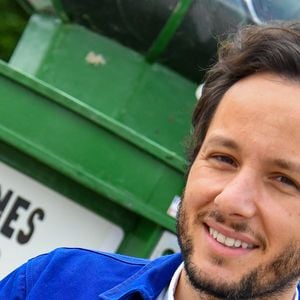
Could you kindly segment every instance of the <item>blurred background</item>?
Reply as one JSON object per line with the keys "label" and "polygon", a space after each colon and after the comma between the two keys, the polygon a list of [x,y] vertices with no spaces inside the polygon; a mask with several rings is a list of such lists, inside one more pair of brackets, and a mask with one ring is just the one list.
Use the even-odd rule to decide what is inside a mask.
{"label": "blurred background", "polygon": [[0,44],[0,59],[7,61],[14,49],[21,34],[24,29],[27,22],[29,16],[21,6],[16,1],[12,0],[0,0]]}

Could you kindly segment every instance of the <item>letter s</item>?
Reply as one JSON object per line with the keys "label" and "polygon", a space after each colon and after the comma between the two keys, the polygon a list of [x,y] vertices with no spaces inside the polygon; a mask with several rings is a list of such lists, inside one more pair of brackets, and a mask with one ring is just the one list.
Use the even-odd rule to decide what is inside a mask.
{"label": "letter s", "polygon": [[24,244],[28,242],[30,239],[34,231],[35,226],[34,225],[34,216],[35,218],[36,214],[39,220],[43,220],[45,215],[44,211],[42,209],[38,208],[33,211],[32,212],[29,217],[27,222],[30,230],[29,231],[26,235],[24,232],[25,231],[20,230],[17,236],[17,240],[20,244]]}

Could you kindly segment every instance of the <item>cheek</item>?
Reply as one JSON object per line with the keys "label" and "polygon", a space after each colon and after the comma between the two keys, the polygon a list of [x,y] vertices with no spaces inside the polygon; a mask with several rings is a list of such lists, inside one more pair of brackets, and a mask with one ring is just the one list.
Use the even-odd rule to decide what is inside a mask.
{"label": "cheek", "polygon": [[185,197],[191,206],[196,207],[202,206],[213,202],[217,195],[221,193],[225,186],[228,180],[226,177],[211,171],[210,169],[203,167],[205,168],[198,168],[191,171],[188,178],[185,190]]}
{"label": "cheek", "polygon": [[265,202],[263,206],[260,207],[260,211],[263,212],[263,216],[261,218],[263,221],[269,238],[269,242],[273,245],[278,245],[278,247],[287,247],[292,242],[296,242],[300,243],[300,203],[297,207],[295,204],[296,201],[291,201],[285,198],[285,202],[275,199],[269,203]]}
{"label": "cheek", "polygon": [[276,218],[278,219],[278,223],[276,227],[276,228],[283,237],[283,238],[297,240],[300,242],[300,211],[298,210],[293,209],[285,210],[282,209],[277,211],[277,212],[280,217],[281,218]]}

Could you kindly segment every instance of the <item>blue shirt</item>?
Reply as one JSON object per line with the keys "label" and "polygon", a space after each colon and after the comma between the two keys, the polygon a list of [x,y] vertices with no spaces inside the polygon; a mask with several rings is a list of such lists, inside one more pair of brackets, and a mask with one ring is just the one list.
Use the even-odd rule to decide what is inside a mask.
{"label": "blue shirt", "polygon": [[0,300],[41,299],[54,299],[58,300],[65,299],[75,299],[122,300],[129,299],[134,300],[143,299],[154,300],[169,283],[175,271],[182,261],[181,254],[176,254],[163,256],[153,261],[116,254],[106,253],[83,249],[59,248],[48,254],[41,255],[31,260],[13,272],[0,282]]}
{"label": "blue shirt", "polygon": [[48,254],[38,256],[16,270],[0,282],[0,300],[25,299],[54,299],[58,300],[65,299],[99,299],[103,300],[126,299],[155,299],[159,294],[169,283],[173,274],[182,261],[180,254],[163,256],[153,261],[115,254],[111,254],[81,249],[74,249],[60,248]]}

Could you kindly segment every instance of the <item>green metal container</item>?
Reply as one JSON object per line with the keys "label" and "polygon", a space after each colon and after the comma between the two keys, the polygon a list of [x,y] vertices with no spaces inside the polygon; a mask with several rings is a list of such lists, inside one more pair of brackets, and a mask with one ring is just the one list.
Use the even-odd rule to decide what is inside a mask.
{"label": "green metal container", "polygon": [[[3,174],[0,178],[0,238],[12,249],[22,248],[29,257],[45,250],[39,244],[34,244],[48,227],[55,227],[45,243],[51,248],[51,241],[63,234],[70,213],[67,205],[57,199],[65,198],[118,227],[122,233],[112,251],[144,257],[152,257],[176,250],[174,208],[183,189],[186,164],[184,151],[189,131],[191,113],[196,101],[195,96],[196,84],[167,67],[149,60],[147,56],[130,48],[107,36],[101,35],[82,25],[63,20],[54,14],[34,12],[8,64],[1,62],[0,67],[1,104],[0,117],[0,167]],[[80,236],[78,224],[86,225],[87,220],[79,215],[76,225],[68,229],[71,240],[76,240]],[[106,238],[100,225],[92,229],[94,237],[99,232],[101,240]],[[51,202],[52,206],[60,207],[56,217],[46,206]],[[0,251],[3,261],[8,249],[1,245]],[[37,205],[33,198],[43,198],[45,193],[45,200]],[[7,180],[7,176],[16,179],[20,184]],[[35,247],[35,251],[29,251],[30,245]],[[79,246],[90,247],[88,243]],[[25,182],[28,183],[29,196]],[[44,191],[43,186],[50,189]],[[59,245],[64,245],[63,239]]]}

